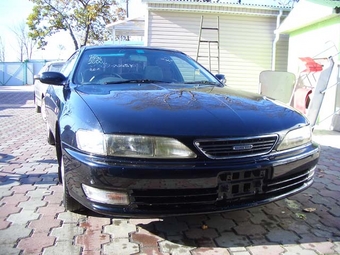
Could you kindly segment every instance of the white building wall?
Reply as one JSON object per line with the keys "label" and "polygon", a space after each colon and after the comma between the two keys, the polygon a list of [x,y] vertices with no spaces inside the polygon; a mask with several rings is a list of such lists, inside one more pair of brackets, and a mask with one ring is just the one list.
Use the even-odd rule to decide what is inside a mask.
{"label": "white building wall", "polygon": [[[271,69],[272,51],[272,46],[274,38],[274,31],[276,28],[276,17],[274,11],[266,11],[261,15],[239,15],[230,13],[206,13],[192,12],[160,11],[156,10],[148,13],[147,27],[148,31],[147,45],[161,47],[176,49],[184,52],[196,59],[198,46],[201,16],[204,15],[204,27],[216,27],[217,23],[217,16],[219,16],[219,26],[220,38],[219,42],[220,52],[220,72],[226,75],[228,85],[249,91],[258,92],[259,75],[261,71]],[[282,37],[277,45],[277,69],[281,71],[285,71],[287,66],[287,37]],[[212,30],[209,34],[205,29],[202,33],[202,39],[215,40],[216,36]],[[207,55],[208,49],[201,44],[200,51],[200,55]],[[200,57],[199,62],[209,69],[209,65],[206,59]],[[214,62],[212,58],[212,66],[211,70],[216,74]],[[212,44],[212,50],[211,55],[214,56],[216,52]]]}
{"label": "white building wall", "polygon": [[148,46],[165,47],[175,49],[183,51],[189,55],[194,57],[196,53],[199,24],[200,20],[200,16],[195,14],[186,13],[164,12],[152,12],[149,14],[148,27]]}

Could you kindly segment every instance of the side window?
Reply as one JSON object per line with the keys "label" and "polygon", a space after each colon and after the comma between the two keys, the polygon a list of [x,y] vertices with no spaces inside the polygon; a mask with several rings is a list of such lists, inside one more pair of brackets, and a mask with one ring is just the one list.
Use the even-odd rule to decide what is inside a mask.
{"label": "side window", "polygon": [[60,72],[66,77],[68,77],[72,70],[73,70],[74,66],[79,54],[79,51],[78,51],[74,53],[66,62],[63,66],[63,67]]}
{"label": "side window", "polygon": [[183,59],[177,57],[173,57],[173,61],[176,63],[177,67],[181,74],[183,78],[184,82],[188,82],[201,81],[209,80],[202,72],[201,74],[200,68],[197,67],[188,62],[183,60]]}
{"label": "side window", "polygon": [[58,72],[62,69],[63,65],[64,64],[59,63],[61,64],[53,64],[51,65],[49,70],[52,71]]}

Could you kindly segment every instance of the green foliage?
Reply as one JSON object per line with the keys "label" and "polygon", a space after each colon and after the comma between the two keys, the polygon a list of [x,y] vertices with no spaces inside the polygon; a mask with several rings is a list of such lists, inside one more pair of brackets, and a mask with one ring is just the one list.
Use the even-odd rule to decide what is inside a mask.
{"label": "green foliage", "polygon": [[30,30],[29,35],[32,39],[38,41],[38,48],[43,49],[47,44],[46,39],[56,33],[64,30],[68,31],[74,43],[75,49],[77,49],[82,45],[102,43],[110,37],[109,32],[105,27],[106,25],[116,21],[118,19],[125,19],[125,10],[119,6],[115,0],[29,0],[35,4],[34,5],[32,12],[27,19],[27,24]]}

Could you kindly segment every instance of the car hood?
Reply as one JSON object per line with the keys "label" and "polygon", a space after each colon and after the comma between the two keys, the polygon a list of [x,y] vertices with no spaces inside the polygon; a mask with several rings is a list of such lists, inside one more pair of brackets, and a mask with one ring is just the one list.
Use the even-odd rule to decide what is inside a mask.
{"label": "car hood", "polygon": [[219,136],[247,136],[272,133],[291,128],[299,124],[305,124],[306,120],[303,116],[292,109],[284,107],[279,103],[253,93],[242,92],[226,87],[204,86],[196,87],[184,85],[178,88],[174,85],[140,84],[118,84],[113,85],[85,86],[75,87],[76,91],[94,113],[102,127],[104,133],[147,134],[158,135],[214,137]]}

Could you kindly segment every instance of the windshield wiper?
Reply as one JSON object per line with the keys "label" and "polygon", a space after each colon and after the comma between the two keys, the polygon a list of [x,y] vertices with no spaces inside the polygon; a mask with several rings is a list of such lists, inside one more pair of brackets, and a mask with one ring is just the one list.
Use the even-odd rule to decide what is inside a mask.
{"label": "windshield wiper", "polygon": [[143,79],[132,79],[130,80],[124,80],[116,81],[106,82],[103,84],[111,84],[128,83],[171,83],[171,82],[159,80]]}
{"label": "windshield wiper", "polygon": [[220,85],[220,83],[211,81],[201,80],[203,81],[198,81],[184,82],[184,84],[191,84],[206,85]]}

